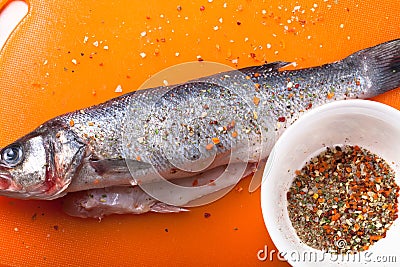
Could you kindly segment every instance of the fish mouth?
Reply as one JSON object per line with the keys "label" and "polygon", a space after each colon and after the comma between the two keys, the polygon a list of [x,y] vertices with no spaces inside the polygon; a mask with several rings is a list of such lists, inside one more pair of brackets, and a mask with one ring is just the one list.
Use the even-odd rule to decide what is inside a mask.
{"label": "fish mouth", "polygon": [[12,184],[12,180],[13,180],[11,175],[7,172],[2,170],[0,170],[0,190],[8,190],[10,189]]}

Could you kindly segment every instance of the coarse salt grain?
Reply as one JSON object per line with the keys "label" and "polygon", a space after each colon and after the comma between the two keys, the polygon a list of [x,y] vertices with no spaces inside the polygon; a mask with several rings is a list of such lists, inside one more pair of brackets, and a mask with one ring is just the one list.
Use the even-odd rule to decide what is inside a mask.
{"label": "coarse salt grain", "polygon": [[121,93],[122,91],[122,86],[121,85],[117,85],[116,89],[115,90],[116,93]]}
{"label": "coarse salt grain", "polygon": [[300,10],[301,6],[296,6],[294,7],[292,12],[295,12]]}
{"label": "coarse salt grain", "polygon": [[148,34],[146,33],[148,32],[145,31],[141,32],[140,36],[141,35],[143,37],[144,37]]}
{"label": "coarse salt grain", "polygon": [[141,51],[140,55],[143,59],[144,58],[146,57],[146,53],[142,52]]}

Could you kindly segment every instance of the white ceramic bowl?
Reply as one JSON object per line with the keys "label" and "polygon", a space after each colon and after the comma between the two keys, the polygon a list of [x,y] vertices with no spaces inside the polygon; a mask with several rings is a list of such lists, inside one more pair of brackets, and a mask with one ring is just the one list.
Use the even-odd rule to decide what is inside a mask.
{"label": "white ceramic bowl", "polygon": [[[286,254],[285,259],[293,266],[366,266],[364,264],[380,266],[395,266],[400,263],[400,250],[398,246],[400,239],[400,224],[398,218],[387,232],[387,236],[374,244],[368,250],[353,257],[347,256],[343,258],[339,256],[314,249],[301,242],[292,226],[288,215],[286,194],[295,176],[295,170],[300,169],[312,156],[316,156],[327,146],[342,145],[347,144],[361,146],[380,156],[388,162],[396,173],[396,182],[400,185],[400,111],[380,103],[366,100],[345,100],[324,105],[305,114],[284,132],[277,142],[270,155],[264,172],[261,190],[261,204],[265,224],[274,243],[280,252]],[[396,258],[396,263],[389,263],[381,264],[384,260],[388,261]],[[301,259],[297,258],[300,254]]]}

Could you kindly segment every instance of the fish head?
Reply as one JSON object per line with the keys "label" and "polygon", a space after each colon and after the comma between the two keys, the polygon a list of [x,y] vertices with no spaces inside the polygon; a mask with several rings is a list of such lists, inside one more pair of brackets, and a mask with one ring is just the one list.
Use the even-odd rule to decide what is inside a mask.
{"label": "fish head", "polygon": [[70,183],[84,156],[84,143],[80,141],[74,133],[64,127],[51,125],[42,125],[34,131],[0,150],[0,195],[16,198],[27,199],[53,199],[61,196]]}

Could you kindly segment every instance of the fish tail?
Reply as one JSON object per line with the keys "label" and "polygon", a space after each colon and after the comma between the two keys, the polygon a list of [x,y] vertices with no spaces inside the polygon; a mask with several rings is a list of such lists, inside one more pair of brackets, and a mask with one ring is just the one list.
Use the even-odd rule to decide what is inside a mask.
{"label": "fish tail", "polygon": [[400,87],[400,39],[395,39],[360,51],[351,56],[360,59],[362,63],[361,65],[362,71],[366,71],[366,77],[370,80],[369,88],[371,96],[375,96],[394,89]]}

